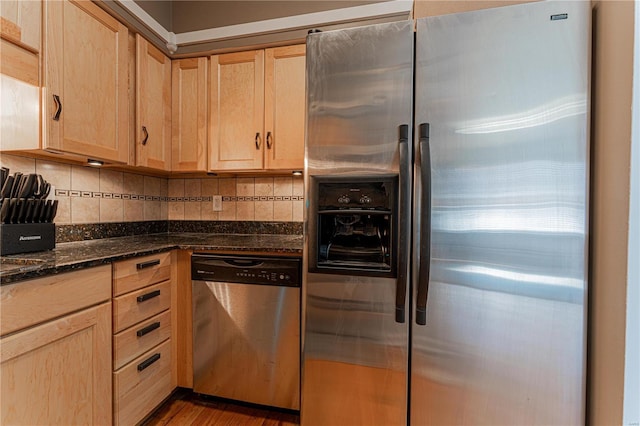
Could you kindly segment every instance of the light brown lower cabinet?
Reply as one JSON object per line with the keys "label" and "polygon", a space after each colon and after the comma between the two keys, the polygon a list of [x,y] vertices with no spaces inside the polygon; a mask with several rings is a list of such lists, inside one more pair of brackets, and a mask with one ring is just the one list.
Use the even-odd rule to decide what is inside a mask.
{"label": "light brown lower cabinet", "polygon": [[114,285],[113,290],[113,419],[115,425],[133,425],[139,423],[170,395],[177,385],[176,371],[175,323],[174,318],[175,313],[176,282],[172,264],[175,258],[175,252],[157,254],[120,261],[113,264]]}
{"label": "light brown lower cabinet", "polygon": [[[27,281],[1,287],[0,292],[3,309],[2,319],[6,324],[5,330],[10,330],[0,340],[0,371],[1,391],[0,425],[32,425],[111,424],[112,420],[111,333],[112,314],[110,300],[96,305],[96,297],[104,299],[110,288],[111,274],[107,266]],[[77,293],[65,298],[65,292],[57,294],[57,299],[49,297],[46,304],[43,298],[52,289],[69,289],[82,280],[86,283],[87,272],[93,275],[90,290],[77,289]],[[13,307],[30,306],[31,310],[21,308],[25,317],[29,312],[36,312],[39,316],[33,324],[14,327]],[[48,305],[56,309],[47,309]]]}
{"label": "light brown lower cabinet", "polygon": [[114,425],[133,425],[138,423],[169,395],[175,387],[172,380],[171,351],[171,341],[170,339],[144,353],[133,361],[114,373],[114,407],[115,417]]}
{"label": "light brown lower cabinet", "polygon": [[109,350],[111,329],[111,303],[106,303],[87,309],[4,338],[1,342],[2,425],[58,425],[87,424],[102,425],[111,423],[111,378],[109,374],[111,358]]}

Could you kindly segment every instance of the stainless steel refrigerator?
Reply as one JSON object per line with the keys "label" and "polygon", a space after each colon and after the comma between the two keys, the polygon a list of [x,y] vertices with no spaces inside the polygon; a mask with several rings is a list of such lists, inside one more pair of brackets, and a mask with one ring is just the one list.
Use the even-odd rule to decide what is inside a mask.
{"label": "stainless steel refrigerator", "polygon": [[307,107],[305,245],[303,293],[303,355],[301,421],[303,425],[532,425],[575,425],[585,423],[590,70],[590,2],[557,2],[534,3],[379,25],[310,34],[307,40]]}

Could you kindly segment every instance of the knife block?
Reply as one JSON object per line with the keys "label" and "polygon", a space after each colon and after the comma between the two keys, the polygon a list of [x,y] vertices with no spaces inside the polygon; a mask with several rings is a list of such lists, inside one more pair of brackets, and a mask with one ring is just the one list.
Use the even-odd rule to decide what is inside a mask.
{"label": "knife block", "polygon": [[0,255],[5,255],[25,253],[49,250],[55,248],[55,223],[21,223],[19,224],[0,224]]}

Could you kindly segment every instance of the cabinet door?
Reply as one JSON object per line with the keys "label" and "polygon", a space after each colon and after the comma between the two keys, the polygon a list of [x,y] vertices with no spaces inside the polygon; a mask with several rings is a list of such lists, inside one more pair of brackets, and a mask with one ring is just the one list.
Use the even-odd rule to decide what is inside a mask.
{"label": "cabinet door", "polygon": [[264,137],[263,133],[264,79],[264,50],[259,50],[211,56],[211,65],[210,126],[209,143],[210,159],[209,166],[210,170],[234,170],[261,169],[263,165],[263,147]]}
{"label": "cabinet door", "polygon": [[139,35],[136,35],[136,75],[137,79],[136,90],[136,165],[163,170],[170,170],[171,162],[171,62],[169,58]]}
{"label": "cabinet door", "polygon": [[1,424],[69,424],[112,424],[111,343],[111,303],[106,303],[20,332],[0,340]]}
{"label": "cabinet door", "polygon": [[2,0],[0,3],[0,33],[1,37],[29,50],[36,52],[40,52],[41,11],[42,5],[41,0]]}
{"label": "cabinet door", "polygon": [[126,163],[128,159],[128,130],[127,31],[126,27],[93,3],[86,1],[65,1],[44,1],[46,24],[43,101],[45,112],[43,124],[46,128],[44,145],[45,149],[62,151],[105,160]]}
{"label": "cabinet door", "polygon": [[266,49],[265,67],[265,169],[304,169],[304,148],[306,105],[305,88],[305,45],[297,45]]}
{"label": "cabinet door", "polygon": [[193,59],[172,60],[172,171],[207,171],[207,98],[208,94],[207,85],[207,58],[191,58]]}

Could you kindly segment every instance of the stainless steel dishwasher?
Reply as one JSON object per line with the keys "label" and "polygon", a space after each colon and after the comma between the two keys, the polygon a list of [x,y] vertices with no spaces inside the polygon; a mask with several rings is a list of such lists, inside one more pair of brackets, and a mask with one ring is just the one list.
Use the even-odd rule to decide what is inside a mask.
{"label": "stainless steel dishwasher", "polygon": [[294,410],[299,410],[300,362],[300,301],[301,259],[265,256],[242,256],[193,253],[191,261],[193,314],[193,358],[194,392],[246,402]]}

